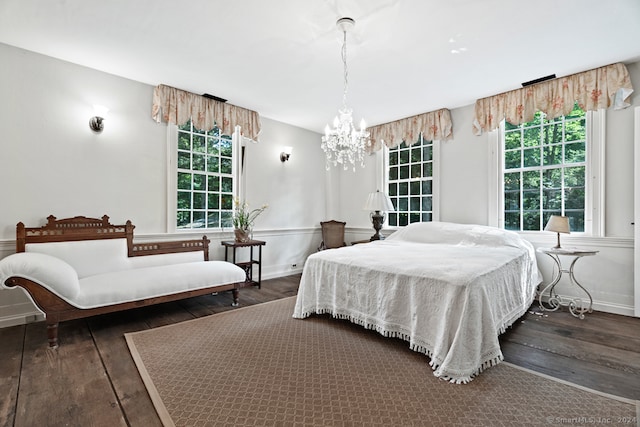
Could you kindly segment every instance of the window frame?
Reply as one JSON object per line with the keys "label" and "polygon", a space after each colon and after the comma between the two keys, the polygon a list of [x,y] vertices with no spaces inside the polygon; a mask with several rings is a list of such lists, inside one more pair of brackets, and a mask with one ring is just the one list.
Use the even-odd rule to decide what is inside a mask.
{"label": "window frame", "polygon": [[[435,222],[440,220],[440,152],[441,140],[434,139],[432,142],[432,193],[432,215],[431,222]],[[383,148],[377,152],[377,161],[378,165],[377,170],[381,172],[377,181],[379,186],[387,195],[389,187],[389,148],[383,144]],[[392,226],[388,223],[388,213],[385,217],[385,221],[384,225],[386,229],[395,230],[399,229],[405,226]]]}
{"label": "window frame", "polygon": [[[585,194],[585,221],[584,232],[571,232],[578,236],[604,236],[605,232],[605,141],[606,110],[586,111],[586,151]],[[501,120],[499,128],[488,133],[489,150],[488,151],[489,173],[488,178],[489,196],[488,213],[489,225],[503,229],[505,224],[504,211],[504,152],[505,120]],[[543,233],[543,229],[539,231],[516,231],[519,233],[528,234]]]}
{"label": "window frame", "polygon": [[[177,194],[178,190],[177,185],[178,159],[178,135],[179,127],[172,123],[168,123],[167,128],[167,220],[167,229],[169,233],[218,232],[227,232],[233,229],[233,226],[211,228],[207,227],[197,228],[177,228]],[[236,126],[232,135],[232,163],[233,167],[232,176],[233,181],[232,186],[232,192],[233,198],[241,200],[244,194],[244,172],[242,166],[242,157],[244,154],[244,139],[241,134],[240,126]]]}

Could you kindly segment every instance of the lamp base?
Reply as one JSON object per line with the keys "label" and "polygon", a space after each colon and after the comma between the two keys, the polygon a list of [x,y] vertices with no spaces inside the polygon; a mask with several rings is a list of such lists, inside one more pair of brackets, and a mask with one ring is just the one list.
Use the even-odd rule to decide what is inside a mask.
{"label": "lamp base", "polygon": [[560,241],[560,234],[558,231],[557,236],[557,244],[552,248],[556,249],[560,249],[561,248]]}
{"label": "lamp base", "polygon": [[384,240],[385,237],[379,232],[382,228],[382,224],[384,223],[385,217],[380,211],[376,211],[371,214],[372,223],[374,228],[376,232],[372,237],[371,235],[370,241],[380,240]]}

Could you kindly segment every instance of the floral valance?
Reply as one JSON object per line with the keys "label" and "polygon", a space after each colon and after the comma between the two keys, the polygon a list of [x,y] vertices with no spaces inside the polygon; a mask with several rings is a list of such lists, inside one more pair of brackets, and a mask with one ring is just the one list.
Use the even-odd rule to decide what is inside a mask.
{"label": "floral valance", "polygon": [[243,135],[257,142],[260,131],[260,118],[257,112],[239,107],[165,85],[159,85],[154,88],[152,111],[152,117],[158,124],[161,120],[178,125],[182,125],[192,119],[195,127],[204,130],[211,130],[216,124],[222,132],[229,135],[233,132],[236,125],[241,126]]}
{"label": "floral valance", "polygon": [[628,99],[633,89],[626,66],[620,63],[611,65],[551,80],[493,96],[477,100],[475,106],[475,117],[473,125],[474,134],[479,135],[484,131],[491,131],[497,128],[503,119],[515,125],[531,121],[537,111],[542,111],[550,118],[554,118],[568,114],[572,111],[576,101],[583,110],[588,111],[607,108],[613,105],[615,109],[627,108],[630,104]]}
{"label": "floral valance", "polygon": [[374,152],[381,149],[383,142],[387,147],[392,148],[398,145],[404,141],[409,145],[418,141],[418,137],[422,133],[424,139],[429,140],[448,140],[452,138],[452,125],[450,113],[449,109],[442,109],[435,111],[421,114],[391,122],[369,128],[371,140],[368,148],[368,152]]}

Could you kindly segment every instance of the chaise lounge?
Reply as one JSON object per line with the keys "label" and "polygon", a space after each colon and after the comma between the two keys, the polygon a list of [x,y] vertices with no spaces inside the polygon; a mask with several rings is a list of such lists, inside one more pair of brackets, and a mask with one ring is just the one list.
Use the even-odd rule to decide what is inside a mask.
{"label": "chaise lounge", "polygon": [[108,218],[107,214],[100,219],[80,216],[58,220],[49,215],[47,224],[41,227],[28,228],[22,223],[17,223],[16,253],[0,260],[0,286],[25,289],[38,308],[45,313],[49,346],[55,349],[58,345],[58,322],[187,298],[214,292],[229,291],[233,292],[233,305],[238,305],[238,289],[247,285],[245,271],[232,263],[224,261],[209,261],[209,239],[204,235],[202,239],[138,243],[133,242],[134,225],[129,220],[123,225],[111,225]]}

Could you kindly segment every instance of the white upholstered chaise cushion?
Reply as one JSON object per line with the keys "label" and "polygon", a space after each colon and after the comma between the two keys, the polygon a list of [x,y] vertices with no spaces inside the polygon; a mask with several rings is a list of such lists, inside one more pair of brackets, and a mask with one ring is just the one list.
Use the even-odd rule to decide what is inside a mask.
{"label": "white upholstered chaise cushion", "polygon": [[23,252],[10,255],[0,260],[0,285],[4,286],[5,280],[13,276],[25,278],[37,283],[59,296],[67,302],[75,301],[80,293],[80,287],[77,273],[74,268],[64,261],[58,258],[46,254]]}
{"label": "white upholstered chaise cushion", "polygon": [[85,309],[167,295],[185,291],[194,290],[220,285],[245,281],[246,275],[243,269],[231,263],[223,261],[200,261],[196,262],[139,268],[96,275],[80,279],[80,292],[73,303],[76,307]]}

